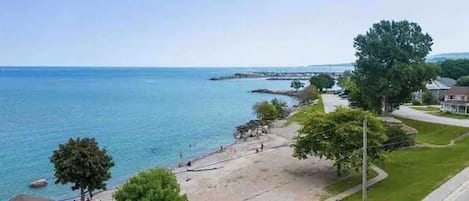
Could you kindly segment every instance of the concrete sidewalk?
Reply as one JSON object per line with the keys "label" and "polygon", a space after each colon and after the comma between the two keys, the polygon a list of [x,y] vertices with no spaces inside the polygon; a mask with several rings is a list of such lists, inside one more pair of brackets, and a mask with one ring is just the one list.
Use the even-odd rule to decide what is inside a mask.
{"label": "concrete sidewalk", "polygon": [[[339,201],[345,198],[362,190],[362,184],[359,184],[341,193],[327,199],[324,201]],[[375,177],[367,181],[367,186],[369,187],[383,180],[388,177],[388,174],[383,170],[378,167],[373,165],[371,168],[372,169],[378,173],[379,174]]]}
{"label": "concrete sidewalk", "polygon": [[469,166],[446,182],[424,198],[422,201],[469,201]]}
{"label": "concrete sidewalk", "polygon": [[[424,198],[423,201],[469,201],[469,166],[454,176],[449,180],[440,186],[435,190]],[[426,113],[426,112],[413,109],[407,106],[400,106],[399,110],[393,112],[393,115],[406,118],[423,121],[429,122],[456,126],[469,127],[469,120],[455,119],[437,116]]]}

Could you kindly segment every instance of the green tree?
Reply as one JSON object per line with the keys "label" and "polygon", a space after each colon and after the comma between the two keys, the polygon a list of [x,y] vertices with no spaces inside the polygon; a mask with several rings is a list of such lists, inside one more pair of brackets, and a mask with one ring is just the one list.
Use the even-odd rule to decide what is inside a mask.
{"label": "green tree", "polygon": [[253,107],[254,112],[259,119],[266,120],[274,120],[278,118],[280,114],[279,113],[279,112],[275,106],[267,101],[263,101],[265,102],[260,102],[255,104]]}
{"label": "green tree", "polygon": [[352,78],[351,80],[351,76],[343,76],[338,79],[338,84],[342,89],[347,90],[351,90],[351,88],[352,88],[354,84]]}
{"label": "green tree", "polygon": [[368,162],[371,163],[383,159],[385,151],[381,144],[387,140],[385,132],[385,128],[381,120],[371,113],[362,110],[354,109],[339,108],[334,112],[325,114],[317,113],[309,115],[298,135],[296,138],[296,144],[294,144],[294,157],[301,159],[305,159],[310,155],[333,160],[337,171],[337,175],[340,176],[344,170],[352,169],[358,171],[362,165],[362,125],[362,121],[366,118],[368,122],[368,147],[374,147],[367,150],[368,158]]}
{"label": "green tree", "polygon": [[131,178],[119,189],[115,192],[114,197],[117,201],[186,201],[188,200],[186,195],[181,195],[180,191],[180,187],[178,183],[174,174],[169,170],[161,168],[157,168],[141,172],[137,175]]}
{"label": "green tree", "polygon": [[385,126],[387,127],[386,131],[388,139],[384,144],[385,144],[384,148],[388,151],[392,151],[402,147],[406,147],[411,146],[415,144],[415,140],[413,136],[409,135],[402,127],[401,125],[391,125],[389,126]]}
{"label": "green tree", "polygon": [[463,76],[458,79],[456,85],[459,86],[469,86],[469,75],[467,76]]}
{"label": "green tree", "polygon": [[319,93],[317,89],[314,85],[309,85],[309,86],[305,88],[301,91],[299,92],[298,96],[302,103],[305,104],[306,104],[314,100],[319,98]]}
{"label": "green tree", "polygon": [[335,83],[334,79],[329,75],[327,74],[322,73],[311,77],[310,80],[310,84],[316,86],[322,93],[323,89],[332,88]]}
{"label": "green tree", "polygon": [[431,104],[435,103],[435,99],[433,95],[429,90],[425,90],[422,95],[422,103],[426,105],[431,105]]}
{"label": "green tree", "polygon": [[60,144],[58,149],[54,151],[52,156],[49,160],[53,163],[55,171],[56,184],[61,183],[61,184],[72,183],[72,190],[80,190],[80,195],[81,201],[84,201],[86,192],[88,192],[92,197],[92,191],[100,189],[106,189],[106,183],[104,182],[111,178],[110,168],[114,166],[114,164],[111,156],[107,155],[107,150],[98,148],[98,143],[92,138],[74,139],[70,138],[66,144]]}
{"label": "green tree", "polygon": [[423,89],[426,83],[435,78],[439,73],[439,67],[435,65],[425,63],[425,57],[431,50],[432,42],[432,38],[427,34],[422,33],[421,27],[417,24],[406,21],[383,21],[373,25],[366,34],[357,36],[354,40],[354,46],[356,49],[357,60],[353,78],[362,97],[362,101],[366,103],[368,108],[380,113],[384,112],[387,113],[391,112],[401,104],[409,100],[411,93]]}
{"label": "green tree", "polygon": [[449,77],[456,80],[463,76],[468,76],[469,74],[469,60],[467,59],[459,59],[455,60],[447,60],[441,63],[441,76],[445,77]]}
{"label": "green tree", "polygon": [[271,100],[271,104],[274,106],[278,113],[278,117],[283,118],[287,116],[288,114],[288,112],[286,108],[287,107],[287,103],[276,98],[275,98]]}
{"label": "green tree", "polygon": [[291,86],[290,87],[294,88],[297,92],[300,88],[304,87],[304,83],[300,82],[302,81],[297,80],[293,80],[291,83]]}

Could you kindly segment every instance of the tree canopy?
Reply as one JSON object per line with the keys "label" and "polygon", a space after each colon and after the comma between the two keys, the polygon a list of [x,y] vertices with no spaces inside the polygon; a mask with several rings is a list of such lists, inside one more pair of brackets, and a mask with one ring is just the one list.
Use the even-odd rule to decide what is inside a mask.
{"label": "tree canopy", "polygon": [[278,113],[278,117],[276,118],[283,118],[287,116],[288,114],[288,112],[286,108],[287,107],[287,103],[284,101],[280,100],[276,98],[273,98],[270,103],[274,106]]}
{"label": "tree canopy", "polygon": [[299,80],[294,80],[291,82],[291,86],[290,87],[294,88],[297,92],[300,88],[304,87],[304,83],[303,83]]}
{"label": "tree canopy", "polygon": [[354,109],[339,108],[334,112],[325,114],[321,113],[313,113],[309,115],[298,135],[294,147],[294,157],[301,159],[305,159],[310,155],[327,158],[334,161],[334,165],[337,169],[337,174],[340,176],[344,170],[351,169],[358,171],[362,165],[362,148],[363,144],[362,131],[362,121],[366,118],[368,122],[368,147],[374,147],[367,150],[368,158],[368,164],[383,159],[385,151],[381,144],[387,140],[385,132],[386,130],[381,120],[371,113],[362,110]]}
{"label": "tree canopy", "polygon": [[298,96],[303,104],[306,104],[314,100],[319,98],[319,93],[317,89],[314,85],[309,85],[301,91],[299,92]]}
{"label": "tree canopy", "polygon": [[271,102],[265,101],[256,103],[253,107],[253,110],[256,115],[259,119],[266,120],[274,120],[280,118],[286,117],[287,113],[288,114],[286,109],[284,108],[287,106],[286,102],[279,100],[275,98],[270,101]]}
{"label": "tree canopy", "polygon": [[188,200],[186,195],[181,195],[180,191],[180,187],[178,183],[174,174],[169,170],[161,168],[157,168],[141,172],[137,175],[131,178],[119,189],[115,192],[114,197],[117,201],[186,201]]}
{"label": "tree canopy", "polygon": [[323,91],[323,89],[331,88],[334,86],[335,82],[333,78],[330,75],[321,73],[321,74],[316,75],[311,77],[310,80],[310,84],[315,86],[321,91]]}
{"label": "tree canopy", "polygon": [[449,77],[456,80],[463,76],[469,76],[469,59],[459,59],[455,60],[447,60],[441,63],[441,76],[445,77]]}
{"label": "tree canopy", "polygon": [[357,59],[353,79],[362,97],[362,101],[371,109],[378,113],[382,113],[384,108],[385,113],[390,112],[410,99],[411,93],[424,88],[425,84],[433,79],[438,75],[440,71],[438,66],[425,63],[425,57],[431,51],[432,39],[429,34],[423,33],[421,28],[418,24],[406,21],[382,21],[375,24],[364,34],[358,35],[354,40],[354,46],[356,50]]}
{"label": "tree canopy", "polygon": [[110,168],[114,166],[114,164],[111,156],[107,155],[107,151],[104,149],[99,149],[98,144],[94,138],[72,139],[71,137],[66,144],[60,144],[58,149],[54,151],[50,161],[54,164],[56,183],[64,184],[68,183],[72,183],[72,190],[76,190],[80,189],[80,193],[81,201],[85,201],[85,193],[88,192],[92,195],[92,191],[100,189],[106,189],[106,183],[104,182],[111,178]]}
{"label": "tree canopy", "polygon": [[467,76],[463,76],[458,79],[456,85],[459,86],[469,86],[469,75]]}

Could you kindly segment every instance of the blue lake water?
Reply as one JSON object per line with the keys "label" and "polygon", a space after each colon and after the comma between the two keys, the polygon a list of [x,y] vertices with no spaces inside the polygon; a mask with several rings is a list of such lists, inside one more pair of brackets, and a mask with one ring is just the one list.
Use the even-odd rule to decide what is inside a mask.
{"label": "blue lake water", "polygon": [[[254,103],[276,97],[294,105],[295,100],[287,97],[262,94],[252,94],[247,91],[257,88],[288,89],[290,81],[269,81],[262,79],[211,81],[207,78],[239,72],[245,72],[253,69],[233,68],[40,68],[24,68],[0,67],[0,200],[6,200],[21,193],[58,199],[78,195],[67,186],[53,184],[53,168],[48,159],[55,148],[72,137],[93,137],[114,157],[115,165],[112,170],[112,178],[108,183],[109,187],[118,185],[140,170],[158,166],[174,166],[179,160],[179,151],[183,152],[184,160],[194,158],[219,147],[234,142],[232,134],[235,126],[254,118],[251,108]],[[27,186],[31,181],[45,177],[50,183],[47,187],[39,189],[31,189]],[[259,68],[255,71],[308,71],[312,68]],[[331,70],[326,65],[323,70]]]}

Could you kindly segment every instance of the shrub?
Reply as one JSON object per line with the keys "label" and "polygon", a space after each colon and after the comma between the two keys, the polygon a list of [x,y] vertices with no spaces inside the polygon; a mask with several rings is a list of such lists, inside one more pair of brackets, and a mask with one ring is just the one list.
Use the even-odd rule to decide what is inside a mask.
{"label": "shrub", "polygon": [[419,101],[417,100],[413,100],[415,101],[412,101],[412,105],[421,105],[423,104]]}
{"label": "shrub", "polygon": [[276,107],[272,104],[267,101],[263,101],[265,102],[260,102],[255,104],[253,107],[254,112],[259,119],[266,120],[274,120],[278,118],[280,114]]}
{"label": "shrub", "polygon": [[188,200],[186,195],[180,195],[180,187],[178,183],[174,174],[170,171],[166,169],[162,168],[156,168],[141,172],[137,175],[131,178],[119,189],[115,192],[114,197],[117,201],[182,201],[186,201]]}
{"label": "shrub", "polygon": [[384,143],[385,145],[385,149],[388,151],[396,150],[397,149],[403,147],[411,146],[415,144],[415,140],[414,137],[410,136],[403,128],[402,130],[402,126],[390,125],[386,127],[388,128],[386,133],[388,137],[388,140]]}
{"label": "shrub", "polygon": [[300,92],[298,96],[301,100],[302,103],[308,103],[314,100],[319,98],[319,93],[317,88],[313,85],[309,85],[309,86],[305,88]]}
{"label": "shrub", "polygon": [[286,108],[287,107],[287,103],[276,98],[275,98],[271,100],[271,104],[274,106],[278,113],[278,117],[276,118],[285,118],[288,114],[288,112]]}

